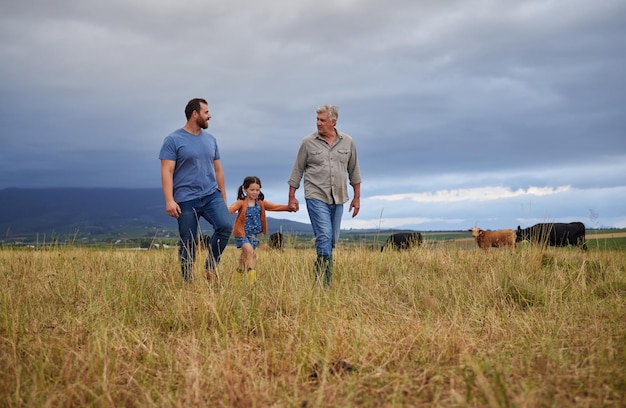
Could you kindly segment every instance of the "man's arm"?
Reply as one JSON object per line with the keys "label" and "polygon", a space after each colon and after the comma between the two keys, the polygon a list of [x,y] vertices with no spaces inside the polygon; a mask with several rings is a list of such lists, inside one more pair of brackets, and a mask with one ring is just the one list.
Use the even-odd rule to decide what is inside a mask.
{"label": "man's arm", "polygon": [[291,211],[299,211],[299,202],[295,196],[297,190],[300,185],[306,164],[307,159],[306,146],[304,141],[302,141],[296,156],[288,182],[289,186],[288,201],[288,206]]}
{"label": "man's arm", "polygon": [[289,211],[295,211],[295,212],[299,211],[299,203],[296,197],[295,196],[296,188],[295,188],[291,186],[289,188],[288,201],[288,205]]}
{"label": "man's arm", "polygon": [[225,185],[225,178],[223,169],[220,160],[214,160],[214,169],[217,183],[220,190],[225,203],[228,203]]}
{"label": "man's arm", "polygon": [[179,206],[174,199],[173,192],[173,176],[176,162],[171,160],[161,160],[161,179],[163,192],[165,200],[166,207],[166,211],[169,216],[176,218],[180,215],[181,211]]}
{"label": "man's arm", "polygon": [[354,217],[359,213],[360,207],[360,183],[358,184],[353,185],[353,188],[354,196],[349,208],[349,212],[352,212],[352,217]]}

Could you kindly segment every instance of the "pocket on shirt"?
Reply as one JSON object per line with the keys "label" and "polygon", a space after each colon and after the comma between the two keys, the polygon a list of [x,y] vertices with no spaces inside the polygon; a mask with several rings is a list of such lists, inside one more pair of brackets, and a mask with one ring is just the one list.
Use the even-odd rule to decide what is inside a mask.
{"label": "pocket on shirt", "polygon": [[320,150],[321,151],[314,151],[309,153],[310,157],[310,161],[315,164],[324,164],[325,160],[325,155],[323,154],[324,152]]}
{"label": "pocket on shirt", "polygon": [[347,164],[349,160],[350,155],[350,151],[348,150],[338,150],[337,153],[339,160],[342,164]]}

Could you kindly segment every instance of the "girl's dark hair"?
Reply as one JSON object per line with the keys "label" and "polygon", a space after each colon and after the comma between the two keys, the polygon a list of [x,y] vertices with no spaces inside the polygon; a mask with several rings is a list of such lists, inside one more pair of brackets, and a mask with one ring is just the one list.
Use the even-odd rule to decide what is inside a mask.
{"label": "girl's dark hair", "polygon": [[[239,185],[237,197],[240,201],[241,200],[245,198],[244,190],[248,188],[251,184],[258,184],[260,188],[261,186],[262,188],[261,182],[259,178],[255,176],[248,176],[244,178],[243,184],[240,187]],[[260,192],[258,198],[260,200],[264,200],[264,196],[262,192]]]}

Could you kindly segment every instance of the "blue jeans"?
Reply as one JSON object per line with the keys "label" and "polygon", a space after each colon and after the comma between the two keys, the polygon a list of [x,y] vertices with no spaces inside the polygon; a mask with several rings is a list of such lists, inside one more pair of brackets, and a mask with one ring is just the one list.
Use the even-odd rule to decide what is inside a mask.
{"label": "blue jeans", "polygon": [[196,246],[198,242],[198,228],[200,217],[204,218],[212,225],[214,232],[209,241],[209,252],[205,264],[205,269],[213,268],[218,264],[232,232],[233,224],[233,219],[220,192],[219,190],[209,195],[189,201],[178,203],[182,211],[178,218],[179,236],[180,234],[179,253],[183,278],[187,281],[191,279],[191,272],[196,253]]}
{"label": "blue jeans", "polygon": [[332,255],[332,251],[335,247],[339,237],[343,208],[343,204],[328,204],[320,200],[314,199],[306,199],[307,209],[315,237],[315,246],[317,255]]}

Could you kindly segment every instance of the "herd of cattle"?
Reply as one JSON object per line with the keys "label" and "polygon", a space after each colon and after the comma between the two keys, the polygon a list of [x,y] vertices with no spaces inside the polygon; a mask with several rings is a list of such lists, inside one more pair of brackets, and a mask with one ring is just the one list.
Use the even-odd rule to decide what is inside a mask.
{"label": "herd of cattle", "polygon": [[587,249],[584,224],[580,222],[571,222],[569,223],[539,223],[523,229],[519,225],[516,231],[509,229],[493,231],[486,231],[476,227],[468,230],[475,239],[479,247],[486,250],[492,247],[515,247],[516,243],[526,241],[539,245],[546,245],[558,247],[569,246],[569,245],[576,246],[583,250]]}
{"label": "herd of cattle", "polygon": [[[516,244],[523,241],[527,241],[537,245],[546,245],[559,247],[571,245],[577,246],[583,250],[587,249],[584,224],[580,222],[572,222],[570,223],[539,223],[527,228],[522,228],[518,225],[517,230],[507,229],[492,231],[484,230],[478,227],[473,227],[467,231],[471,233],[477,244],[482,249],[487,250],[493,247],[505,247],[514,248]],[[423,240],[420,232],[403,232],[391,234],[387,239],[381,250],[382,251],[388,246],[395,249],[402,249],[421,244]]]}
{"label": "herd of cattle", "polygon": [[[572,222],[570,223],[539,223],[527,228],[517,227],[517,230],[507,229],[492,231],[486,230],[476,227],[467,230],[475,240],[479,248],[487,250],[493,247],[505,247],[514,248],[518,242],[527,241],[537,245],[546,245],[559,247],[568,245],[577,246],[583,250],[587,249],[584,224],[580,222]],[[389,235],[382,247],[381,251],[388,247],[399,250],[421,245],[423,238],[421,232],[400,232]],[[283,234],[278,231],[269,236],[268,244],[272,248],[283,248],[284,242]]]}

